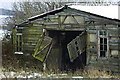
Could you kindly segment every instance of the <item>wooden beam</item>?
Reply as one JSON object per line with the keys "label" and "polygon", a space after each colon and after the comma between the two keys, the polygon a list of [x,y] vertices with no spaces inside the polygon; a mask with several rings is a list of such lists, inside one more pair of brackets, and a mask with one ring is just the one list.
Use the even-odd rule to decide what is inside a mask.
{"label": "wooden beam", "polygon": [[62,25],[64,23],[68,15],[65,15],[65,17],[61,23]]}

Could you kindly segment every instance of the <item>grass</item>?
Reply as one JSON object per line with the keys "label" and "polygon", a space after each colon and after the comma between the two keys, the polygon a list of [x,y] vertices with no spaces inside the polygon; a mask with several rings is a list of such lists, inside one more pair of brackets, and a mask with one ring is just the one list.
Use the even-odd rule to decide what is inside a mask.
{"label": "grass", "polygon": [[[25,77],[29,77],[31,75],[33,76],[30,78],[69,78],[76,77],[91,78],[112,78],[110,79],[115,78],[120,79],[120,74],[114,75],[105,71],[100,71],[96,69],[94,69],[94,68],[87,71],[83,71],[83,72],[80,70],[76,70],[73,74],[70,70],[68,73],[60,71],[56,72],[56,73],[51,70],[52,71],[46,71],[42,72],[35,70],[37,69],[29,70],[24,71],[24,69],[20,69],[16,72],[15,73],[12,77],[10,74],[12,71],[6,71],[3,67],[2,73],[3,73],[5,78],[9,78],[7,76],[9,75],[10,78],[15,78],[19,76]],[[40,75],[35,75],[35,74],[39,74]]]}
{"label": "grass", "polygon": [[[81,76],[85,78],[115,78],[120,79],[120,74],[114,75],[111,73],[109,73],[105,71],[100,71],[94,68],[93,68],[89,70],[85,70],[87,69],[83,70],[85,71],[77,70],[73,73],[72,74],[72,70],[66,71],[68,72],[63,72],[59,70],[54,70],[56,71],[51,70],[42,72],[41,69],[40,67],[39,69],[39,63],[37,66],[37,64],[33,62],[29,62],[33,64],[29,65],[30,66],[32,67],[28,68],[25,66],[27,66],[26,62],[25,64],[23,59],[23,62],[21,62],[18,56],[14,55],[12,51],[13,49],[12,50],[12,45],[10,41],[2,41],[3,45],[2,43],[2,50],[3,64],[3,68],[0,69],[1,76],[3,74],[4,76],[3,77],[7,78],[7,75],[10,75],[10,72],[14,72],[17,73],[12,76],[8,76],[11,78],[14,78],[20,75],[25,76],[33,75],[33,78],[45,78],[49,77],[54,78],[58,77],[59,79],[60,77],[64,78],[62,77],[66,78],[70,78],[74,76]],[[42,75],[40,76],[36,75],[35,77],[34,73],[38,73]],[[24,66],[22,65],[21,64],[21,63],[25,65]],[[65,74],[63,75],[60,74]]]}
{"label": "grass", "polygon": [[97,69],[93,68],[89,70],[85,70],[82,72],[79,70],[76,71],[73,75],[83,76],[85,78],[116,78],[120,79],[120,74],[115,74],[115,75],[110,72],[109,73],[105,71],[101,71]]}
{"label": "grass", "polygon": [[35,59],[31,56],[32,57],[27,56],[27,57],[23,55],[15,55],[13,51],[13,46],[11,41],[2,41],[2,65],[5,69],[7,71],[14,71],[15,72],[22,69],[26,70],[28,68],[32,70],[36,70],[34,69],[41,71],[41,62]]}

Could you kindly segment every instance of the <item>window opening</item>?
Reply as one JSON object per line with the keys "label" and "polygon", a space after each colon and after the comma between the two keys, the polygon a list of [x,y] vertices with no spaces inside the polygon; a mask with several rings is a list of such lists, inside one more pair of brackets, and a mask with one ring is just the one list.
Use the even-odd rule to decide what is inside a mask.
{"label": "window opening", "polygon": [[77,50],[79,50],[77,46],[76,49]]}
{"label": "window opening", "polygon": [[77,41],[75,41],[76,46],[77,45]]}
{"label": "window opening", "polygon": [[106,31],[101,31],[99,32],[100,38],[100,57],[107,57],[107,35],[106,37],[107,33]]}
{"label": "window opening", "polygon": [[22,52],[22,33],[17,33],[16,36],[16,48],[15,52]]}

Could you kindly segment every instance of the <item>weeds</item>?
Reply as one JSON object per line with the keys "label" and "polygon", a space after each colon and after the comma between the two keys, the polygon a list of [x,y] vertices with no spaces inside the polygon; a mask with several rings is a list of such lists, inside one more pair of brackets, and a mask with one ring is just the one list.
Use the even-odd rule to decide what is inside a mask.
{"label": "weeds", "polygon": [[101,71],[95,68],[92,68],[88,70],[85,69],[83,72],[80,70],[76,70],[76,72],[72,75],[83,76],[85,78],[116,78],[120,79],[120,74],[117,74],[115,75],[110,72],[109,73],[104,70],[105,71]]}
{"label": "weeds", "polygon": [[14,55],[12,51],[13,51],[11,42],[9,41],[3,41],[2,48],[2,53],[3,61],[2,59],[3,63],[2,61],[3,65],[3,68],[1,68],[0,73],[1,73],[0,75],[3,75],[4,78],[15,78],[19,77],[32,78],[48,78],[46,77],[55,78],[53,77],[62,78],[60,77],[65,78],[70,78],[74,76],[81,76],[85,78],[116,78],[120,79],[120,75],[118,74],[119,75],[114,75],[110,73],[108,73],[105,71],[100,71],[94,68],[90,69],[91,70],[84,69],[84,71],[80,70],[76,70],[73,74],[72,71],[73,70],[69,70],[65,72],[64,72],[58,69],[53,71],[54,70],[48,70],[41,72],[41,69],[38,67],[40,64],[32,62],[32,61],[28,63],[32,63],[31,62],[33,63],[30,65],[25,64],[27,63],[22,62],[23,66],[20,63],[20,59],[19,61],[18,56]]}

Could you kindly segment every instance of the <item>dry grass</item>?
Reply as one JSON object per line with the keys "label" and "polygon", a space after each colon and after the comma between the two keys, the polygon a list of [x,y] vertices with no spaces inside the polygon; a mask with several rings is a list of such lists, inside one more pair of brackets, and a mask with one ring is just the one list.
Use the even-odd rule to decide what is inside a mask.
{"label": "dry grass", "polygon": [[76,71],[73,75],[83,76],[85,78],[115,78],[120,79],[120,74],[112,74],[110,71],[109,73],[105,71],[101,71],[97,69],[93,68],[89,70],[85,70],[82,72],[79,70]]}
{"label": "dry grass", "polygon": [[[41,62],[37,60],[35,60],[32,56],[28,57],[26,57],[23,55],[15,55],[13,51],[13,46],[11,41],[2,41],[2,65],[6,70],[7,71],[15,71],[15,72],[22,69],[26,70],[26,68],[28,68],[35,71],[36,70],[42,71],[41,70]],[[29,59],[30,57],[30,61]]]}
{"label": "dry grass", "polygon": [[2,63],[3,67],[7,70],[11,70],[15,71],[13,70],[17,68],[15,67],[19,67],[19,63],[18,65],[19,60],[17,60],[17,58],[14,54],[13,56],[13,52],[11,51],[13,51],[11,42],[9,41],[2,41]]}
{"label": "dry grass", "polygon": [[108,73],[105,71],[100,71],[96,69],[91,69],[87,71],[88,72],[84,74],[88,74],[86,75],[90,78],[111,78],[112,77],[110,73]]}
{"label": "dry grass", "polygon": [[[14,78],[20,75],[23,76],[28,76],[33,75],[32,79],[33,78],[37,78],[35,77],[40,78],[62,78],[60,77],[65,78],[71,78],[75,76],[80,77],[80,76],[84,78],[112,78],[110,79],[115,78],[120,79],[120,74],[116,75],[112,75],[111,73],[107,73],[106,71],[100,71],[96,69],[91,69],[87,71],[83,71],[83,72],[80,70],[78,70],[73,73],[70,71],[69,71],[67,75],[65,72],[60,72],[59,70],[56,74],[55,72],[51,70],[51,71],[42,72],[35,70],[37,69],[32,70],[28,70],[24,71],[23,69],[20,69],[16,72],[17,73],[12,76],[9,77]],[[5,68],[4,70],[2,70],[5,76],[10,75],[10,72],[6,74],[6,70],[4,73]],[[38,73],[42,76],[34,76],[34,73]],[[64,74],[66,75],[61,75]]]}
{"label": "dry grass", "polygon": [[[85,78],[116,78],[120,79],[120,74],[116,75],[112,75],[111,73],[107,73],[106,71],[100,71],[96,69],[93,68],[87,71],[87,70],[82,71],[80,70],[76,70],[73,74],[70,69],[68,72],[64,72],[63,72],[59,70],[54,70],[56,71],[51,70],[47,71],[41,73],[41,70],[36,67],[40,65],[39,64],[37,65],[30,65],[33,66],[31,69],[26,69],[25,66],[21,66],[18,57],[15,56],[12,52],[12,46],[11,42],[7,41],[3,41],[3,45],[2,43],[3,49],[2,47],[3,51],[2,49],[3,59],[3,67],[4,67],[2,71],[4,72],[2,73],[7,72],[13,71],[18,73],[14,76],[16,76],[20,74],[24,75],[22,76],[30,75],[36,72],[37,73],[38,73],[42,74],[42,78],[44,78],[48,77],[48,75],[52,74],[56,74],[55,78],[56,77],[66,77],[64,78],[75,76],[83,76]],[[67,74],[66,76],[56,75],[59,74],[65,74],[67,73]],[[29,72],[29,74],[23,73],[20,72],[22,71]],[[50,77],[54,77],[53,75]],[[1,74],[1,70],[0,72]]]}

